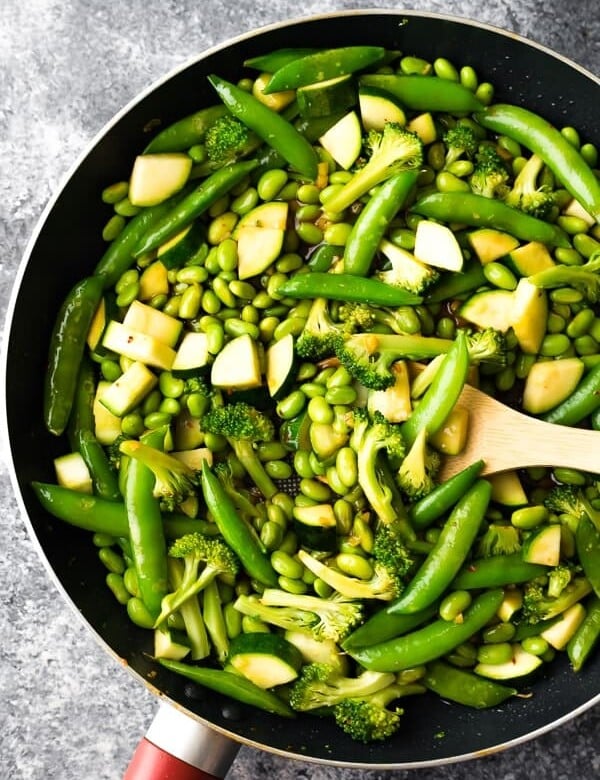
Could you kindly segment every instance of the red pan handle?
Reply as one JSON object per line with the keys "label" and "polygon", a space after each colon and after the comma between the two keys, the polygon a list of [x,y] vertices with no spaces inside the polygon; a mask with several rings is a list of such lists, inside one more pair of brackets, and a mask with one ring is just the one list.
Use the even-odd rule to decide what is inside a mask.
{"label": "red pan handle", "polygon": [[157,713],[145,736],[140,742],[125,773],[123,780],[222,780],[227,773],[239,749],[239,744],[189,717],[169,704],[162,704]]}

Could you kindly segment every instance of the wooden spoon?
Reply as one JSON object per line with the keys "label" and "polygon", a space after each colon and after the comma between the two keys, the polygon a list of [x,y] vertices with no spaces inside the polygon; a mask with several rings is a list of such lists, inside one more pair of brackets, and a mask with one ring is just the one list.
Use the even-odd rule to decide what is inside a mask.
{"label": "wooden spoon", "polygon": [[510,408],[471,386],[466,384],[458,403],[469,409],[469,428],[466,448],[458,455],[445,457],[440,477],[445,480],[476,460],[483,459],[485,463],[482,474],[532,466],[568,467],[594,473],[600,473],[600,431],[557,425],[527,416]]}

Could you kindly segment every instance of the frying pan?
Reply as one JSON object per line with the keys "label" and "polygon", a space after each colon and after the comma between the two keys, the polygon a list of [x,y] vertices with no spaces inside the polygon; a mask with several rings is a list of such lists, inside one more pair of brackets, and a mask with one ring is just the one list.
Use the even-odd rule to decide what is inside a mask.
{"label": "frying pan", "polygon": [[32,480],[53,481],[52,459],[65,451],[65,444],[46,433],[40,415],[30,413],[42,407],[41,390],[47,355],[47,341],[58,306],[73,283],[91,270],[104,249],[99,235],[106,216],[97,200],[100,189],[128,174],[133,157],[148,142],[148,127],[156,127],[156,119],[164,125],[216,100],[204,76],[212,71],[236,81],[243,59],[280,47],[310,44],[314,46],[377,44],[433,59],[439,55],[475,68],[480,77],[497,85],[496,99],[528,106],[559,126],[574,125],[585,139],[600,144],[599,80],[572,63],[514,35],[462,20],[410,12],[366,11],[311,18],[266,28],[215,48],[151,88],[108,125],[47,209],[19,270],[7,322],[4,362],[5,382],[5,426],[8,433],[14,487],[30,532],[62,592],[105,645],[138,679],[171,704],[161,711],[128,777],[167,777],[164,763],[161,775],[140,762],[162,755],[152,744],[167,747],[175,734],[175,753],[187,763],[175,764],[180,777],[206,777],[201,771],[193,775],[189,763],[222,777],[240,742],[292,757],[366,768],[409,768],[463,760],[535,737],[600,702],[600,657],[597,653],[580,676],[574,676],[563,657],[531,685],[532,698],[515,700],[484,713],[451,705],[428,695],[409,700],[400,735],[382,744],[363,746],[352,741],[327,720],[301,716],[291,722],[232,703],[215,694],[204,695],[151,661],[149,633],[135,627],[105,589],[104,574],[88,535],[64,525],[42,511],[29,487]]}

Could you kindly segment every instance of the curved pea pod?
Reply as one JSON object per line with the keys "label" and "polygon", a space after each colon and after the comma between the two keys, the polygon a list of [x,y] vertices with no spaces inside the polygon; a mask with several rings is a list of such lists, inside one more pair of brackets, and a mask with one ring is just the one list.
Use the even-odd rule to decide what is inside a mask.
{"label": "curved pea pod", "polygon": [[567,653],[574,671],[578,672],[581,668],[600,639],[600,598],[596,596],[586,605],[587,611],[586,616],[567,646]]}
{"label": "curved pea pod", "polygon": [[463,622],[446,621],[439,619],[415,631],[392,640],[368,647],[351,649],[347,652],[366,669],[383,672],[395,672],[425,664],[444,656],[456,647],[469,639],[486,625],[495,614],[503,599],[503,589],[495,589],[482,593],[463,614]]}
{"label": "curved pea pod", "polygon": [[496,706],[517,693],[517,689],[506,686],[468,671],[454,667],[442,661],[434,661],[428,665],[427,672],[422,681],[426,688],[434,692],[443,698],[477,709],[483,709]]}
{"label": "curved pea pod", "polygon": [[579,383],[571,395],[543,416],[542,419],[555,424],[573,426],[595,411],[600,407],[600,363],[591,369]]}
{"label": "curved pea pod", "polygon": [[439,111],[454,113],[466,113],[483,110],[484,106],[475,96],[473,92],[459,83],[435,76],[372,74],[360,77],[360,84],[377,87],[394,95],[406,107],[420,112]]}
{"label": "curved pea pod", "polygon": [[84,279],[76,284],[67,295],[58,313],[50,340],[48,366],[45,376],[43,403],[44,421],[49,432],[57,436],[63,433],[68,423],[76,393],[79,369],[84,352],[87,333],[103,291],[103,280],[95,275]]}
{"label": "curved pea pod", "polygon": [[78,448],[90,472],[94,487],[94,492],[103,498],[112,501],[121,501],[121,494],[119,488],[117,473],[111,466],[105,451],[91,430],[81,430],[78,434]]}
{"label": "curved pea pod", "polygon": [[227,108],[221,104],[202,109],[167,126],[152,139],[144,150],[144,154],[166,153],[184,151],[203,140],[207,130],[215,121],[227,113]]}
{"label": "curved pea pod", "polygon": [[312,180],[317,178],[317,159],[316,152],[305,137],[286,119],[264,105],[252,95],[215,75],[210,75],[209,80],[223,102],[234,116],[252,130],[266,143],[280,153],[285,160],[303,175]]}
{"label": "curved pea pod", "polygon": [[477,121],[485,128],[512,138],[539,156],[562,184],[599,224],[600,222],[600,183],[593,171],[575,147],[564,137],[560,131],[539,115],[523,107],[507,104],[495,104],[476,114]]}
{"label": "curved pea pod", "polygon": [[383,60],[386,53],[384,48],[377,46],[353,46],[329,49],[313,53],[291,61],[285,64],[275,71],[264,92],[268,94],[292,89],[335,78],[356,72]]}
{"label": "curved pea pod", "polygon": [[597,596],[600,597],[600,533],[591,520],[585,515],[578,523],[575,537],[577,553],[584,572],[592,587]]}
{"label": "curved pea pod", "polygon": [[361,302],[374,305],[389,306],[416,305],[421,302],[422,298],[413,294],[402,288],[393,286],[374,278],[362,278],[346,273],[336,273],[312,272],[304,274],[297,274],[286,281],[278,287],[278,293],[287,297],[303,299],[311,299],[322,297],[332,300]]}
{"label": "curved pea pod", "polygon": [[268,73],[274,73],[281,68],[303,57],[317,53],[320,50],[315,48],[291,47],[286,47],[269,52],[266,54],[247,59],[243,63],[245,67],[253,68]]}
{"label": "curved pea pod", "polygon": [[420,530],[427,528],[453,506],[466,492],[476,480],[484,466],[484,460],[478,460],[436,487],[432,491],[410,507],[409,512],[410,519],[415,529]]}
{"label": "curved pea pod", "polygon": [[547,573],[548,567],[540,564],[530,563],[523,560],[521,553],[517,552],[510,555],[497,555],[471,561],[460,571],[452,583],[452,589],[469,590],[509,585],[523,583]]}
{"label": "curved pea pod", "polygon": [[400,597],[389,609],[392,614],[408,614],[420,611],[438,599],[450,584],[463,564],[475,539],[488,506],[491,495],[491,484],[484,480],[478,480],[458,502],[445,523],[436,543]]}
{"label": "curved pea pod", "polygon": [[387,605],[373,615],[342,642],[342,648],[348,652],[353,648],[367,647],[389,640],[402,635],[421,625],[434,616],[437,611],[437,604],[433,604],[423,610],[409,615],[392,613],[389,608],[393,605]]}
{"label": "curved pea pod", "polygon": [[561,228],[554,224],[538,219],[509,206],[498,200],[473,193],[463,192],[438,192],[426,195],[413,204],[410,210],[417,214],[443,222],[494,228],[508,233],[517,238],[527,241],[535,241],[552,246],[567,248],[570,246],[567,236]]}

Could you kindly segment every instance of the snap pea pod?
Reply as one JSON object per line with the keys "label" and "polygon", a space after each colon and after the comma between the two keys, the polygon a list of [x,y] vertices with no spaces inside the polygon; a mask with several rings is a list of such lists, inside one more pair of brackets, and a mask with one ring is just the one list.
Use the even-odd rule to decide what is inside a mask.
{"label": "snap pea pod", "polygon": [[278,286],[278,293],[287,297],[303,299],[310,299],[322,297],[332,300],[360,302],[376,305],[387,306],[418,305],[423,299],[401,288],[393,286],[374,278],[360,278],[350,274],[342,273],[333,273],[312,272],[295,275]]}
{"label": "snap pea pod", "polygon": [[227,113],[227,108],[220,104],[202,109],[167,126],[152,139],[144,150],[144,154],[166,153],[184,151],[202,141],[208,128],[218,119]]}
{"label": "snap pea pod", "polygon": [[432,286],[426,294],[425,299],[426,303],[436,303],[450,300],[466,292],[470,292],[487,283],[482,264],[479,260],[476,260],[467,262],[461,272],[456,272],[444,274],[440,280]]}
{"label": "snap pea pod", "polygon": [[222,670],[198,666],[193,666],[176,661],[160,658],[159,663],[168,669],[212,690],[230,697],[241,702],[280,716],[291,718],[295,717],[294,711],[280,698],[274,693],[259,687],[243,676]]}
{"label": "snap pea pod", "polygon": [[[30,484],[42,507],[51,515],[73,526],[95,533],[107,534],[116,538],[129,538],[126,506],[121,502],[116,502],[76,491],[54,484],[35,481]],[[207,535],[214,535],[218,533],[215,524],[204,520],[194,519],[174,513],[165,513],[163,517],[164,533],[169,538],[174,539],[189,533],[197,532]]]}
{"label": "snap pea pod", "polygon": [[254,159],[230,164],[216,171],[202,181],[200,185],[186,196],[172,208],[168,210],[157,221],[153,221],[149,228],[139,239],[133,250],[133,254],[136,258],[156,248],[194,221],[197,217],[209,209],[212,204],[224,195],[256,168],[257,163]]}
{"label": "snap pea pod", "polygon": [[428,665],[427,672],[422,681],[427,688],[443,698],[477,709],[482,709],[496,706],[517,693],[517,689],[506,686],[463,669],[455,667],[442,661],[434,661]]}
{"label": "snap pea pod", "polygon": [[392,640],[368,647],[352,649],[347,653],[368,670],[384,672],[395,672],[425,664],[442,657],[459,645],[467,641],[486,625],[495,614],[503,599],[503,590],[498,589],[485,592],[477,597],[464,613],[462,622],[450,621],[439,619],[415,631]]}
{"label": "snap pea pod", "polygon": [[366,276],[381,240],[392,219],[405,201],[417,180],[418,173],[414,171],[404,171],[393,176],[380,186],[367,203],[354,224],[347,241],[344,253],[344,272],[357,276]]}
{"label": "snap pea pod", "polygon": [[240,517],[231,499],[222,486],[220,482],[208,466],[204,464],[202,471],[202,489],[207,508],[211,514],[225,541],[238,556],[245,570],[251,577],[268,586],[275,587],[278,582],[278,577],[270,562],[269,558],[262,552],[256,539],[246,524]]}
{"label": "snap pea pod", "polygon": [[450,347],[439,367],[431,384],[419,404],[406,421],[402,423],[401,432],[409,448],[413,444],[418,434],[425,427],[430,435],[440,429],[448,415],[458,400],[464,386],[469,368],[469,358],[466,335],[463,331],[459,331],[455,340]]}
{"label": "snap pea pod", "polygon": [[384,47],[374,46],[351,46],[329,49],[313,53],[287,63],[281,67],[274,73],[265,90],[265,94],[271,94],[275,92],[294,89],[356,72],[383,60],[386,53]]}
{"label": "snap pea pod", "polygon": [[43,400],[43,414],[46,427],[49,432],[58,436],[63,433],[68,423],[76,393],[79,369],[84,352],[88,330],[102,294],[103,284],[101,277],[91,276],[83,279],[72,288],[66,297],[58,313],[50,339],[48,365],[45,376]]}
{"label": "snap pea pod", "polygon": [[580,671],[583,665],[598,642],[600,638],[600,598],[596,594],[586,606],[587,612],[585,618],[567,645],[567,653],[574,671],[576,672]]}
{"label": "snap pea pod", "polygon": [[458,574],[452,583],[452,589],[467,590],[497,587],[525,582],[547,573],[547,566],[524,561],[522,555],[518,552],[508,555],[497,555],[470,561]]}
{"label": "snap pea pod", "polygon": [[439,111],[453,113],[468,113],[481,110],[485,107],[475,96],[473,92],[459,83],[435,76],[376,74],[368,74],[360,77],[360,85],[377,87],[390,93],[400,100],[403,105],[410,109],[418,111]]}
{"label": "snap pea pod", "polygon": [[395,614],[389,611],[391,605],[387,605],[375,613],[363,624],[345,639],[342,643],[342,648],[347,651],[353,648],[365,647],[381,643],[399,636],[408,632],[432,618],[437,612],[437,604],[433,604],[418,612],[411,614]]}
{"label": "snap pea pod", "polygon": [[252,130],[264,141],[280,153],[285,160],[301,174],[312,180],[317,177],[317,157],[315,151],[308,141],[289,121],[270,109],[249,93],[215,75],[210,75],[209,80],[219,96],[231,113]]}
{"label": "snap pea pod", "polygon": [[552,246],[566,248],[570,246],[567,236],[560,227],[531,216],[507,205],[499,200],[468,192],[436,192],[424,196],[411,206],[411,211],[426,217],[449,223],[458,223],[471,226],[491,227],[509,233],[515,237],[527,241],[536,241]]}
{"label": "snap pea pod", "polygon": [[542,417],[545,421],[561,425],[571,426],[575,425],[600,407],[600,364],[596,364],[584,377],[579,383],[571,395]]}
{"label": "snap pea pod", "polygon": [[390,607],[390,614],[410,614],[426,608],[441,596],[450,584],[463,564],[468,554],[481,525],[491,497],[491,484],[487,481],[479,479],[457,503],[446,521],[434,546],[400,597]]}
{"label": "snap pea pod", "polygon": [[539,115],[523,107],[507,104],[495,104],[476,114],[477,121],[488,130],[507,136],[518,142],[538,155],[572,196],[583,206],[596,221],[600,224],[600,182],[590,167],[578,151],[560,131]]}
{"label": "snap pea pod", "polygon": [[112,501],[121,501],[121,494],[119,488],[117,472],[111,467],[105,451],[91,430],[80,430],[78,437],[78,449],[90,472],[94,488],[94,492],[102,498]]}
{"label": "snap pea pod", "polygon": [[[162,598],[168,593],[167,553],[165,537],[159,501],[153,494],[155,479],[153,472],[139,460],[131,459],[128,466],[125,484],[125,502],[132,556],[142,601],[152,616],[156,618],[160,614]],[[157,429],[142,436],[144,443],[157,449],[163,449],[165,430]]]}
{"label": "snap pea pod", "polygon": [[84,430],[94,430],[95,424],[93,410],[93,405],[96,389],[96,382],[94,366],[90,359],[84,354],[81,362],[77,379],[77,384],[70,417],[66,431],[71,449],[77,452],[79,445],[79,433]]}
{"label": "snap pea pod", "polygon": [[484,460],[478,460],[436,487],[429,493],[410,507],[409,516],[413,527],[417,530],[422,530],[428,527],[453,506],[466,492],[476,480],[484,465]]}
{"label": "snap pea pod", "polygon": [[595,593],[600,597],[600,533],[588,516],[584,516],[580,520],[577,526],[575,537],[577,553],[585,575],[589,581],[593,588]]}
{"label": "snap pea pod", "polygon": [[247,59],[243,63],[245,67],[248,67],[269,73],[274,73],[281,68],[303,57],[317,53],[320,50],[315,48],[290,47],[287,47],[272,51],[266,54]]}

